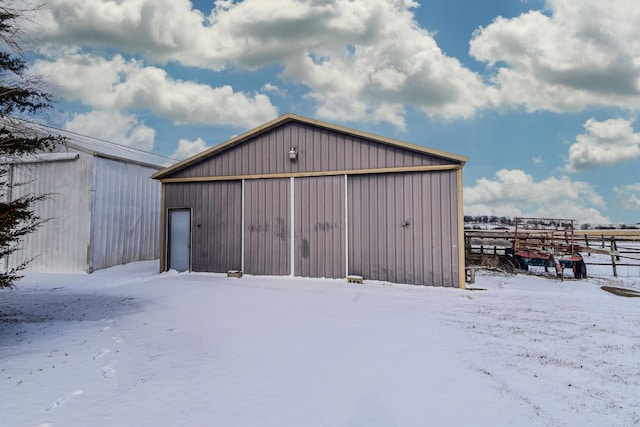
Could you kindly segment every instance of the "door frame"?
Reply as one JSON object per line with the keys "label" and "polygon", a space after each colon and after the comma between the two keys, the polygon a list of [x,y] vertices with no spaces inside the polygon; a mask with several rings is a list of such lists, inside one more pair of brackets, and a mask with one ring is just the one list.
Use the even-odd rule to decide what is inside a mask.
{"label": "door frame", "polygon": [[185,271],[191,271],[192,265],[192,253],[193,235],[191,226],[193,217],[192,209],[189,207],[184,207],[180,208],[168,208],[167,211],[166,236],[166,240],[165,244],[167,249],[165,259],[166,266],[165,270],[169,271],[171,267],[171,224],[172,212],[179,211],[187,211],[189,214],[189,226],[188,269]]}

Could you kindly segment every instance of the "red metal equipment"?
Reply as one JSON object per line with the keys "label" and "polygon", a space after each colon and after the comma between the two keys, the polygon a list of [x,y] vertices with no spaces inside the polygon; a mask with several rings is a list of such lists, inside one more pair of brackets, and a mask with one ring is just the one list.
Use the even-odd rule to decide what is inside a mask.
{"label": "red metal equipment", "polygon": [[515,220],[515,230],[512,248],[505,251],[505,263],[511,268],[527,270],[530,266],[553,267],[559,277],[564,278],[564,269],[571,268],[576,279],[586,278],[586,265],[579,252],[581,248],[575,244],[574,235],[574,226],[575,220],[569,219],[541,218],[517,218]]}

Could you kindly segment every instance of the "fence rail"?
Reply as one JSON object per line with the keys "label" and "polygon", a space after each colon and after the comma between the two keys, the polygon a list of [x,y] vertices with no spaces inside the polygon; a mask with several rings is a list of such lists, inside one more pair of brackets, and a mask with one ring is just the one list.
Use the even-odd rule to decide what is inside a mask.
{"label": "fence rail", "polygon": [[[581,253],[606,255],[611,258],[609,262],[603,262],[601,257],[598,261],[590,261],[585,259],[586,265],[611,265],[614,277],[618,275],[617,266],[640,266],[640,230],[575,230],[573,234],[573,243]],[[512,230],[465,230],[465,256],[467,265],[484,265],[495,266],[499,265],[504,257],[506,249],[513,248],[516,233]],[[552,238],[559,240],[564,239],[568,242],[571,237],[569,232],[564,231],[552,232]],[[535,236],[535,231],[530,232]]]}

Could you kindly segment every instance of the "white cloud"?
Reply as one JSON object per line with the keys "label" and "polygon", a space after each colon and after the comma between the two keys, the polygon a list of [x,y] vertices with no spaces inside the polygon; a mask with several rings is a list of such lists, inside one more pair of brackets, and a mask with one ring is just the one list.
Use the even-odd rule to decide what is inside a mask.
{"label": "white cloud", "polygon": [[[189,0],[141,0],[119,1],[93,0],[49,0],[39,12],[34,24],[33,36],[38,43],[59,46],[66,46],[74,48],[82,46],[101,47],[114,47],[133,54],[141,54],[147,59],[158,62],[177,61],[189,66],[205,66],[215,69],[223,67],[233,50],[207,23],[206,17],[192,6]],[[34,5],[40,4],[40,0],[32,0]]]}
{"label": "white cloud", "polygon": [[58,57],[54,62],[42,60],[36,61],[32,67],[33,72],[46,77],[56,88],[58,92],[68,98],[78,100],[97,109],[120,109],[145,108],[159,115],[180,124],[214,124],[248,128],[272,119],[277,116],[277,111],[266,95],[258,94],[252,97],[242,92],[234,92],[230,86],[215,87],[186,81],[171,79],[164,70],[156,67],[144,66],[140,61],[124,59],[121,55],[116,55],[110,60],[91,55],[78,53],[68,53]]}
{"label": "white cloud", "polygon": [[[51,0],[41,21],[43,28],[39,30],[37,40],[43,45],[114,47],[156,62],[176,61],[183,65],[222,70],[229,66],[252,69],[275,63],[283,68],[283,77],[309,87],[310,97],[318,103],[317,116],[344,121],[383,121],[404,128],[405,106],[412,106],[431,116],[449,119],[470,117],[486,105],[493,90],[486,87],[480,77],[466,68],[456,59],[445,55],[437,45],[432,35],[419,27],[411,10],[419,5],[412,0],[247,0],[240,2],[218,1],[208,17],[194,9],[188,0],[141,0],[122,2],[91,0]],[[344,105],[353,103],[356,98],[359,105],[346,109]]]}
{"label": "white cloud", "polygon": [[287,91],[271,83],[267,83],[260,89],[264,92],[267,92],[275,95],[283,97],[287,95]]}
{"label": "white cloud", "polygon": [[477,180],[474,186],[464,188],[465,215],[482,215],[540,217],[575,219],[583,223],[601,224],[610,223],[609,218],[603,215],[599,210],[605,207],[603,198],[597,194],[590,184],[578,181],[572,181],[567,177],[550,177],[544,180],[536,182],[533,177],[520,170],[509,170],[503,169],[497,172],[494,179],[481,178]]}
{"label": "white cloud", "polygon": [[605,2],[598,0],[547,0],[549,15],[534,10],[511,19],[499,17],[491,24],[475,33],[470,45],[470,54],[479,60],[497,68],[493,83],[500,89],[495,103],[515,107],[523,105],[530,111],[547,110],[559,112],[578,111],[590,106],[611,106],[637,110],[640,105],[640,40],[637,36],[637,24],[640,20],[640,6],[636,0],[612,0]]}
{"label": "white cloud", "polygon": [[405,5],[401,7],[389,1],[366,2],[360,23],[366,22],[365,31],[355,39],[345,39],[340,47],[326,53],[320,49],[291,59],[286,63],[283,75],[306,85],[312,89],[312,96],[319,104],[317,115],[328,120],[384,121],[403,129],[407,106],[418,108],[429,116],[447,119],[472,117],[478,110],[486,106],[489,98],[489,91],[478,75],[465,68],[457,59],[446,56],[437,45],[431,34],[417,26],[412,13]]}
{"label": "white cloud", "polygon": [[566,170],[572,172],[596,168],[633,160],[640,157],[640,133],[635,133],[632,126],[633,122],[623,119],[611,119],[600,122],[590,118],[584,123],[585,133],[577,136],[576,141],[569,149],[569,157],[565,165]]}
{"label": "white cloud", "polygon": [[205,141],[198,137],[195,141],[190,141],[186,139],[180,139],[176,150],[172,156],[175,159],[182,160],[197,154],[209,148]]}
{"label": "white cloud", "polygon": [[151,128],[139,123],[135,116],[131,115],[124,115],[116,111],[94,111],[84,114],[76,114],[63,126],[66,130],[120,144],[133,147],[141,150],[152,151],[154,144],[155,130]]}
{"label": "white cloud", "polygon": [[619,187],[614,187],[614,191],[618,199],[621,200],[622,204],[625,209],[634,210],[640,210],[640,182],[637,183]]}
{"label": "white cloud", "polygon": [[154,63],[176,62],[182,65],[219,71],[232,67],[254,70],[273,63],[283,68],[283,77],[308,87],[310,98],[317,103],[316,115],[327,120],[387,122],[403,129],[408,106],[416,108],[432,117],[448,119],[468,118],[485,108],[505,106],[530,110],[579,111],[590,106],[610,106],[637,110],[640,104],[640,39],[636,36],[640,10],[637,0],[548,0],[545,12],[532,11],[510,19],[499,17],[487,27],[478,29],[471,40],[470,55],[494,68],[490,86],[478,75],[441,51],[431,33],[420,27],[412,14],[418,3],[411,0],[273,0],[216,1],[211,11],[200,12],[187,0],[143,0],[121,1],[89,0],[49,0],[32,36],[39,46],[116,48]]}

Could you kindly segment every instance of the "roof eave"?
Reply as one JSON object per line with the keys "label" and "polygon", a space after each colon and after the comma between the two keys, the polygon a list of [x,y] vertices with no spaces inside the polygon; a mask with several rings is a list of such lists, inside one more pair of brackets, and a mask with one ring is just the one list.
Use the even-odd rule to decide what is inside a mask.
{"label": "roof eave", "polygon": [[230,147],[240,143],[245,140],[258,135],[291,120],[290,114],[286,114],[255,128],[249,130],[226,141],[179,162],[162,170],[159,171],[150,177],[154,179],[160,179],[175,172],[193,164],[203,159],[211,156]]}

